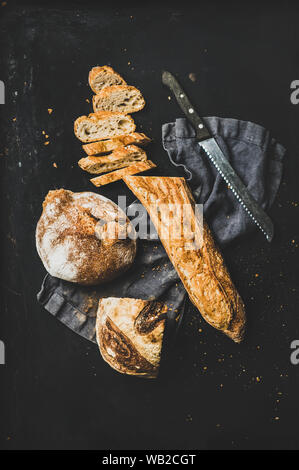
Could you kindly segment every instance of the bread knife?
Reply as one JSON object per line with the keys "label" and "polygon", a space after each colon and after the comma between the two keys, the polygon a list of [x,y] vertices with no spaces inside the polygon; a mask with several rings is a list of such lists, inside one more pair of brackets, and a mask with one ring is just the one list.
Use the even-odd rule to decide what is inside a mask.
{"label": "bread knife", "polygon": [[251,195],[246,187],[234,170],[228,161],[214,138],[210,134],[204,123],[190,102],[187,96],[174,76],[170,72],[164,71],[162,74],[162,83],[170,88],[174,95],[181,109],[195,129],[198,143],[204,150],[206,154],[224,180],[225,180],[229,188],[247,213],[265,236],[268,241],[271,242],[274,234],[274,229],[272,221]]}

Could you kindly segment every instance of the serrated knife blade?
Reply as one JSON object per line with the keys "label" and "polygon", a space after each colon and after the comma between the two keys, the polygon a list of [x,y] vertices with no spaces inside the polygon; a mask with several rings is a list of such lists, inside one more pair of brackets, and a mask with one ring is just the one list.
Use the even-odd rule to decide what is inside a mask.
{"label": "serrated knife blade", "polygon": [[202,147],[213,164],[219,173],[227,183],[229,188],[247,213],[258,227],[263,233],[268,241],[271,242],[274,234],[274,229],[272,221],[269,217],[259,206],[231,166],[214,138],[211,138],[198,143]]}
{"label": "serrated knife blade", "polygon": [[184,113],[195,129],[198,140],[198,144],[203,148],[207,156],[214,165],[219,173],[227,183],[229,188],[237,199],[246,212],[265,236],[268,241],[271,242],[274,234],[274,227],[272,221],[262,208],[257,203],[230,164],[215,140],[210,134],[208,130],[205,126],[202,120],[195,110],[184,91],[171,73],[165,71],[162,75],[162,82],[171,89],[179,105]]}

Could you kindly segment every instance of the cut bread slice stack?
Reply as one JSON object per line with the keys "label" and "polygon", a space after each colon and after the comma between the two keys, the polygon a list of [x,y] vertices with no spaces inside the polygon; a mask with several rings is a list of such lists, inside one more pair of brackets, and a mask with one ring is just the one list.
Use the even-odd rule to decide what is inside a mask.
{"label": "cut bread slice stack", "polygon": [[93,98],[93,107],[94,113],[79,117],[74,124],[74,130],[76,137],[84,143],[83,148],[88,156],[79,160],[78,164],[83,170],[93,174],[99,174],[112,171],[109,175],[105,175],[91,180],[94,185],[99,186],[121,179],[123,176],[135,174],[141,171],[145,171],[156,166],[148,160],[145,152],[135,144],[144,145],[151,141],[145,134],[135,132],[136,127],[133,118],[128,114],[142,110],[145,105],[145,101],[141,93],[136,87],[127,85],[124,79],[108,65],[99,67],[93,67],[89,73],[89,85],[95,94]]}

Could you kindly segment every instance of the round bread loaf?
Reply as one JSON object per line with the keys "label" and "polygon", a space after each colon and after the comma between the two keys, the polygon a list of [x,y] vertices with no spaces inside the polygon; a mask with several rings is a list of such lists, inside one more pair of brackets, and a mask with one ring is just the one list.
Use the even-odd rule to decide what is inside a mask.
{"label": "round bread loaf", "polygon": [[113,279],[131,267],[136,254],[136,231],[125,214],[117,205],[110,200],[98,194],[90,192],[75,193],[62,189],[48,192],[43,205],[43,212],[38,222],[36,230],[36,244],[38,253],[47,271],[55,277],[84,285],[96,285]]}
{"label": "round bread loaf", "polygon": [[156,378],[158,374],[160,362],[166,316],[168,309],[166,305],[161,302],[129,298],[121,298],[110,297],[100,299],[97,315],[96,328],[96,334],[97,340],[102,357],[109,365],[120,373],[147,378]]}

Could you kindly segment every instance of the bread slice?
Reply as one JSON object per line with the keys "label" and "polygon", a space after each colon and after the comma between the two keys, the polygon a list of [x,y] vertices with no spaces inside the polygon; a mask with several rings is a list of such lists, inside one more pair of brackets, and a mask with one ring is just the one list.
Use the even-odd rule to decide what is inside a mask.
{"label": "bread slice", "polygon": [[74,131],[77,138],[83,142],[92,142],[98,140],[119,136],[133,132],[134,132],[136,127],[134,121],[131,116],[117,112],[102,111],[97,113],[92,113],[87,116],[82,116],[77,119],[74,124]]}
{"label": "bread slice", "polygon": [[[125,182],[147,210],[169,257],[188,293],[191,300],[198,309],[205,320],[214,327],[222,331],[238,344],[243,338],[246,320],[244,304],[231,279],[221,254],[213,239],[212,233],[204,220],[202,225],[198,220],[195,210],[195,202],[187,184],[183,178],[171,177],[157,177],[127,176],[123,178]],[[177,211],[174,215],[174,209],[182,208],[183,217],[177,217]],[[192,235],[196,243],[191,245],[189,235]],[[184,227],[192,227],[189,233]],[[180,232],[174,229],[176,225],[180,228]]]}
{"label": "bread slice", "polygon": [[94,155],[108,153],[120,147],[134,144],[141,145],[147,145],[152,140],[144,134],[135,132],[130,134],[106,140],[86,144],[82,146],[87,155]]}
{"label": "bread slice", "polygon": [[78,164],[83,170],[88,172],[92,174],[99,174],[118,169],[129,166],[134,162],[139,161],[143,161],[147,160],[147,156],[144,150],[136,146],[133,145],[125,147],[120,147],[107,156],[91,156],[83,158],[79,160]]}
{"label": "bread slice", "polygon": [[156,167],[156,166],[152,161],[148,160],[144,162],[140,162],[133,164],[128,167],[120,169],[92,179],[90,180],[94,185],[98,187],[117,181],[121,179],[127,175],[131,175],[145,171],[150,169]]}
{"label": "bread slice", "polygon": [[106,87],[97,94],[93,96],[93,106],[94,112],[103,111],[118,111],[126,114],[136,112],[141,110],[145,105],[145,101],[141,93],[138,89],[133,86],[123,85],[112,85],[114,86]]}
{"label": "bread slice", "polygon": [[167,312],[167,306],[161,302],[129,298],[122,298],[108,297],[100,300],[97,314],[96,329],[96,336],[100,351],[103,358],[109,365],[120,373],[137,376],[145,378],[153,378],[157,377],[159,369],[165,324]]}
{"label": "bread slice", "polygon": [[91,88],[95,94],[99,93],[103,88],[114,85],[126,85],[125,80],[109,66],[96,66],[91,69],[89,73],[89,84]]}

